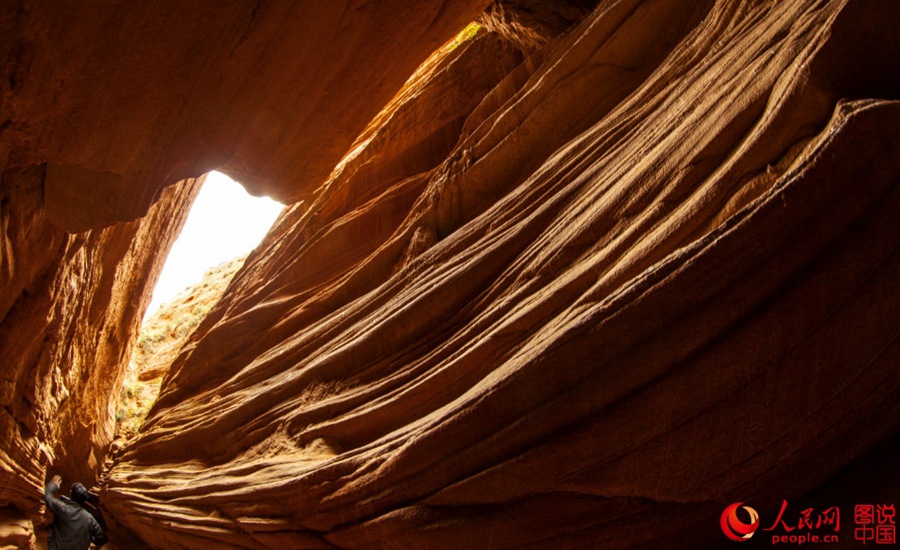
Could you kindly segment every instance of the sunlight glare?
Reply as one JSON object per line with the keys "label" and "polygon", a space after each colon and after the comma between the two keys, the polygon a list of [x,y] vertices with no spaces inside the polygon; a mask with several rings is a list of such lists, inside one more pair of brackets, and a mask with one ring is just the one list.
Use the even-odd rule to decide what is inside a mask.
{"label": "sunlight glare", "polygon": [[144,320],[150,317],[161,305],[169,302],[182,291],[200,281],[208,269],[245,254],[255,248],[266,234],[284,206],[268,197],[254,197],[248,194],[241,185],[220,172],[210,172],[191,209],[181,233],[172,248],[161,273]]}

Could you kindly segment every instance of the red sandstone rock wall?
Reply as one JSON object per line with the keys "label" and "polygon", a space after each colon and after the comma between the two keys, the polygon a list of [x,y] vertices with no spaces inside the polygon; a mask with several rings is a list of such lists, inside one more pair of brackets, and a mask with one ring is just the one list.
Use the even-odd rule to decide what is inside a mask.
{"label": "red sandstone rock wall", "polygon": [[[469,115],[456,145],[430,169],[369,179],[336,174],[313,202],[292,208],[239,274],[229,292],[175,365],[141,438],[119,458],[106,481],[108,506],[124,524],[157,547],[535,547],[703,546],[721,541],[714,522],[725,503],[748,498],[769,507],[802,495],[896,431],[900,414],[898,360],[897,234],[888,228],[898,212],[898,103],[878,98],[897,98],[896,61],[884,55],[896,34],[896,8],[887,3],[672,2],[605,2],[572,33],[547,45],[498,84]],[[429,106],[401,111],[431,113],[453,102],[428,100],[429,83],[441,78],[438,70],[404,95]],[[372,141],[369,172],[382,175],[378,143]],[[387,118],[381,136],[411,124]]]}
{"label": "red sandstone rock wall", "polygon": [[7,32],[6,44],[9,102],[4,106],[3,139],[11,141],[23,161],[48,163],[45,199],[49,216],[72,231],[140,217],[165,185],[218,168],[241,180],[251,191],[289,201],[308,196],[322,182],[356,136],[422,60],[484,9],[489,0],[410,0],[386,2],[305,0],[300,2],[213,1],[87,2],[61,9],[56,3],[22,0],[4,3],[2,18]]}
{"label": "red sandstone rock wall", "polygon": [[[713,547],[723,540],[715,522],[725,504],[751,500],[765,512],[818,487],[900,430],[900,296],[897,291],[900,197],[898,5],[892,1],[621,1],[604,1],[567,33],[515,13],[549,3],[507,2],[491,11],[490,32],[431,57],[394,98],[388,85],[356,106],[360,93],[329,95],[323,113],[352,109],[354,124],[294,126],[273,147],[270,134],[213,132],[211,141],[246,151],[247,174],[267,179],[283,198],[309,197],[286,211],[175,361],[146,425],[104,476],[102,496],[122,541],[126,529],[154,548]],[[264,80],[230,96],[255,120],[267,116],[264,103],[242,103],[270,84]],[[295,145],[327,140],[340,135],[317,160],[297,160]],[[274,50],[263,74],[302,74]],[[337,47],[359,62],[362,40]],[[447,5],[453,24],[475,6]],[[227,64],[206,70],[227,82],[233,77]],[[264,26],[273,44],[285,40],[277,28]],[[406,43],[409,62],[426,49]],[[158,184],[151,177],[137,187],[146,194]],[[179,165],[160,156],[155,171]],[[358,80],[347,80],[338,89],[357,91]],[[191,159],[180,146],[171,155]],[[409,73],[390,71],[397,83]]]}
{"label": "red sandstone rock wall", "polygon": [[0,178],[3,231],[0,324],[0,355],[3,359],[0,383],[0,476],[0,546],[30,548],[34,527],[44,521],[40,514],[44,482],[51,472],[63,475],[65,488],[78,479],[90,485],[97,480],[113,435],[115,406],[124,370],[153,287],[168,249],[177,235],[199,185],[191,180],[170,188],[142,220],[69,235],[47,220],[41,201],[44,172],[42,166],[7,170]]}
{"label": "red sandstone rock wall", "polygon": [[177,232],[194,190],[173,188],[177,182],[217,167],[239,176],[251,190],[290,199],[306,196],[321,182],[364,127],[421,61],[486,7],[488,0],[446,2],[201,2],[88,2],[74,5],[18,0],[0,3],[0,153],[2,236],[0,243],[0,367],[3,399],[0,495],[0,544],[23,544],[31,538],[47,468],[53,465],[67,478],[95,479],[110,437],[117,387],[160,264]]}

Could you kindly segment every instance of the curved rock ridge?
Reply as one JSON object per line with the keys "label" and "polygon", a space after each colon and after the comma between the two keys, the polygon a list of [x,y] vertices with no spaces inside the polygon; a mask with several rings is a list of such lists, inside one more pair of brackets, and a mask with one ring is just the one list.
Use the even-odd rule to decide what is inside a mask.
{"label": "curved rock ridge", "polygon": [[502,33],[484,33],[429,60],[352,144],[314,198],[288,208],[178,356],[138,437],[118,455],[103,480],[103,501],[119,526],[155,548],[354,548],[567,547],[711,547],[724,542],[715,519],[731,501],[753,501],[763,514],[822,485],[857,458],[895,436],[900,428],[900,296],[897,291],[900,197],[900,69],[895,53],[900,7],[891,2],[709,0],[703,1],[603,1],[577,26],[536,46],[523,61]]}
{"label": "curved rock ridge", "polygon": [[123,379],[116,416],[116,438],[122,442],[135,435],[151,405],[155,402],[160,383],[183,345],[195,328],[221,296],[233,276],[243,263],[246,256],[239,256],[208,269],[197,283],[184,289],[170,301],[159,306],[157,310],[143,321]]}

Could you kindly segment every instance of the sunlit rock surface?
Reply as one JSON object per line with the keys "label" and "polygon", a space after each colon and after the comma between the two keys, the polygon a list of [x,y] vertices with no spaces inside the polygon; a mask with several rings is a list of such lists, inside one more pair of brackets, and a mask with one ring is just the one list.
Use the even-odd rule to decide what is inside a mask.
{"label": "sunlit rock surface", "polygon": [[[478,35],[447,44],[399,86],[439,43],[464,27],[484,5],[447,4],[438,12],[442,30],[422,31],[419,11],[365,4],[375,21],[387,14],[396,31],[375,42],[339,39],[345,27],[319,13],[317,36],[350,64],[275,116],[282,131],[241,133],[190,103],[152,114],[176,136],[208,129],[207,146],[171,143],[145,169],[179,173],[224,162],[283,199],[306,199],[289,206],[174,361],[146,423],[102,477],[101,494],[119,542],[156,548],[225,548],[712,547],[724,543],[717,516],[732,501],[750,501],[764,514],[829,484],[842,469],[896,436],[900,427],[900,296],[897,291],[900,200],[900,63],[896,55],[900,5],[890,1],[624,1],[598,3],[501,2],[490,8]],[[266,101],[305,75],[303,63],[263,48],[260,76],[237,87],[209,86],[210,105],[231,104],[247,121],[269,120]],[[86,219],[100,224],[148,199],[120,203],[110,194],[111,204],[54,216],[76,226]],[[150,198],[167,179],[131,171],[125,188]],[[295,36],[272,23],[251,28],[257,41],[280,45]],[[217,83],[237,82],[233,65],[211,63],[202,72]],[[39,498],[40,468],[16,494],[22,503]],[[395,85],[371,83],[373,59],[381,60]],[[308,121],[321,99],[327,130]],[[234,159],[203,155],[211,150],[236,150]],[[93,139],[114,144],[120,126]],[[58,155],[74,166],[81,153],[67,149]],[[870,474],[889,486],[891,476],[885,467]],[[13,518],[3,524],[8,533],[27,528]],[[397,62],[374,54],[403,50]],[[128,113],[127,103],[113,96],[111,105]],[[77,163],[101,171],[105,161]],[[401,38],[403,28],[427,39]]]}

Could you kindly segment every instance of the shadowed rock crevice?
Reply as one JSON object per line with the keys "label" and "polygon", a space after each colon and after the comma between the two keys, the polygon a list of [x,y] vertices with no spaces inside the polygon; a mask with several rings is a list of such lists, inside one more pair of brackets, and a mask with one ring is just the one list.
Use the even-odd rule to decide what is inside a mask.
{"label": "shadowed rock crevice", "polygon": [[567,0],[556,2],[540,0],[495,0],[477,21],[488,30],[499,34],[525,52],[533,52],[556,38],[570,28],[585,19],[596,7],[600,2],[596,0]]}

